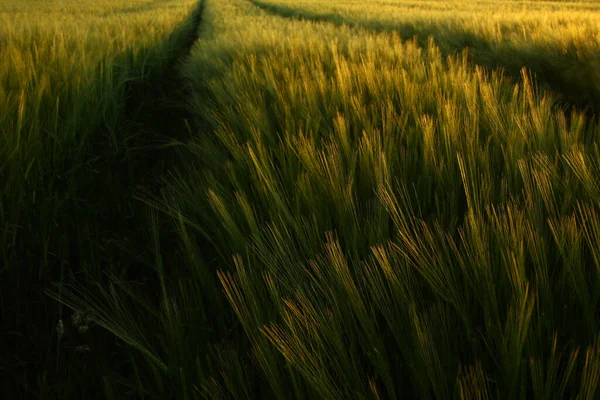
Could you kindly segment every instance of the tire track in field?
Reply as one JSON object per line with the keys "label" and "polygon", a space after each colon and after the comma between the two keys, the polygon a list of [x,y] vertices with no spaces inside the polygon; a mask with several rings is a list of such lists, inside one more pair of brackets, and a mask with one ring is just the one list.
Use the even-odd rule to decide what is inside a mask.
{"label": "tire track in field", "polygon": [[126,106],[126,112],[128,119],[136,125],[143,127],[145,131],[161,134],[178,134],[181,123],[190,117],[185,106],[185,95],[187,91],[186,85],[179,73],[178,68],[180,64],[189,54],[197,38],[205,6],[205,1],[201,1],[191,17],[190,28],[179,41],[180,45],[173,50],[165,70],[160,74],[132,82],[128,90],[130,94]]}
{"label": "tire track in field", "polygon": [[[128,88],[129,94],[125,112],[130,132],[137,138],[131,146],[132,151],[135,155],[132,189],[134,199],[129,199],[138,210],[136,217],[141,229],[149,226],[147,214],[141,204],[146,199],[156,197],[166,185],[163,177],[180,160],[179,145],[190,137],[190,125],[194,118],[188,107],[188,100],[192,90],[180,71],[180,67],[190,54],[195,43],[199,37],[206,6],[206,0],[198,0],[198,6],[190,17],[189,27],[176,42],[178,46],[172,50],[167,66],[161,73],[132,82]],[[167,217],[160,217],[160,250],[169,257],[174,252],[176,239],[171,222]],[[150,238],[144,235],[137,240],[139,254],[146,252]],[[145,278],[144,268],[140,268],[140,272],[132,271],[131,279]],[[136,264],[144,264],[141,258]]]}
{"label": "tire track in field", "polygon": [[[125,255],[123,251],[118,255],[125,257],[122,261],[135,265],[140,264],[148,249],[148,236],[144,231],[148,227],[147,214],[139,199],[141,190],[146,194],[158,193],[164,185],[161,178],[177,160],[177,143],[184,140],[189,134],[188,121],[193,120],[187,108],[187,98],[190,91],[187,84],[179,72],[179,66],[189,54],[197,38],[205,6],[205,0],[199,0],[198,5],[183,23],[180,28],[173,32],[170,42],[175,44],[171,50],[164,68],[126,83],[127,98],[124,107],[122,121],[124,131],[128,138],[126,153],[104,160],[105,179],[109,182],[102,184],[109,186],[101,189],[110,192],[110,182],[117,182],[123,192],[113,198],[105,199],[100,203],[97,217],[109,241],[122,241],[125,233],[129,239],[123,243],[129,249]],[[80,265],[79,255],[71,261],[71,265]]]}
{"label": "tire track in field", "polygon": [[[128,144],[128,154],[122,163],[108,162],[111,176],[125,175],[123,185],[127,189],[116,203],[103,204],[102,227],[109,243],[116,243],[110,246],[108,256],[113,255],[115,264],[124,267],[120,279],[130,282],[143,284],[138,286],[150,302],[154,302],[160,292],[159,276],[147,267],[152,262],[153,244],[150,216],[144,200],[158,195],[166,186],[163,177],[180,160],[177,143],[185,140],[190,134],[188,121],[193,121],[192,116],[187,107],[187,99],[191,90],[179,71],[180,65],[189,55],[198,37],[204,14],[206,0],[197,0],[198,5],[178,29],[172,33],[174,46],[170,51],[166,66],[160,70],[128,83],[123,121],[126,133],[133,138]],[[178,237],[170,217],[159,214],[155,221],[158,225],[158,250],[165,261],[165,267],[177,265]],[[136,374],[130,365],[122,362],[117,357],[110,368],[124,377],[130,377]],[[101,338],[107,351],[115,346],[115,336],[105,331]],[[165,271],[170,277],[173,270]]]}
{"label": "tire track in field", "polygon": [[567,74],[557,71],[557,67],[541,60],[538,55],[543,49],[524,52],[514,46],[511,50],[513,60],[521,60],[512,63],[501,55],[495,55],[492,49],[492,43],[470,31],[464,30],[457,33],[456,37],[461,38],[460,43],[451,50],[445,49],[441,45],[447,36],[435,31],[435,25],[428,27],[417,29],[411,24],[396,23],[392,26],[376,20],[363,21],[348,19],[338,14],[332,13],[319,13],[273,4],[259,0],[248,0],[259,8],[273,15],[288,19],[332,24],[336,26],[346,27],[354,29],[364,29],[378,33],[386,33],[397,32],[406,40],[416,37],[420,47],[425,47],[430,36],[438,46],[444,57],[457,53],[468,48],[469,61],[473,64],[486,68],[489,74],[493,69],[502,69],[506,75],[518,82],[522,80],[521,71],[524,67],[531,72],[538,84],[550,90],[556,97],[556,107],[568,110],[573,107],[585,113],[591,125],[597,122],[600,112],[600,82],[595,78],[598,74],[592,65],[578,64],[574,66],[585,69]]}

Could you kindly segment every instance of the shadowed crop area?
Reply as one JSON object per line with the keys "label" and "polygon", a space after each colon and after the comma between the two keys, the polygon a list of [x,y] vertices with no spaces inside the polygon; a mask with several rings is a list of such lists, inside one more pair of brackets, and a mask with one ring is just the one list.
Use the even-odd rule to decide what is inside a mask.
{"label": "shadowed crop area", "polygon": [[9,398],[81,398],[91,392],[108,393],[118,380],[119,366],[129,357],[109,343],[112,339],[67,326],[71,313],[42,293],[52,282],[87,281],[101,282],[106,274],[124,275],[131,264],[139,264],[147,246],[143,239],[144,217],[133,197],[138,185],[151,185],[164,168],[164,151],[156,151],[173,132],[155,130],[157,119],[169,119],[174,108],[164,104],[167,81],[186,44],[187,37],[196,31],[198,2],[194,0],[153,1],[79,0],[48,0],[10,1],[0,2],[0,308],[1,312],[0,381]]}
{"label": "shadowed crop area", "polygon": [[[95,106],[63,110],[59,95],[54,115],[48,99],[27,104],[50,62],[31,68],[40,50],[17,40],[40,30],[29,16],[30,32],[14,25],[7,36],[12,54],[31,54],[20,64],[34,72],[19,75],[7,66],[4,81],[6,116],[0,127],[12,151],[1,165],[3,238],[4,281],[13,283],[17,307],[3,295],[2,313],[24,319],[35,298],[54,311],[36,329],[45,329],[46,362],[21,385],[39,397],[78,396],[89,382],[106,398],[243,399],[596,399],[600,394],[600,160],[598,115],[600,103],[600,5],[594,2],[411,0],[320,2],[312,0],[230,0],[129,2],[57,8],[55,21],[82,11],[93,21],[109,18],[134,37],[116,35],[98,21],[98,43],[111,43],[113,50],[97,55],[95,45],[59,33],[97,57],[96,78],[108,70],[131,75],[116,81],[120,96],[88,96]],[[169,34],[147,38],[166,16],[172,16]],[[79,124],[59,143],[67,120]],[[5,335],[22,335],[25,324],[17,324]],[[102,198],[81,194],[101,187]],[[119,51],[117,36],[132,47]],[[30,168],[37,180],[22,177]],[[94,21],[86,37],[95,38]]]}

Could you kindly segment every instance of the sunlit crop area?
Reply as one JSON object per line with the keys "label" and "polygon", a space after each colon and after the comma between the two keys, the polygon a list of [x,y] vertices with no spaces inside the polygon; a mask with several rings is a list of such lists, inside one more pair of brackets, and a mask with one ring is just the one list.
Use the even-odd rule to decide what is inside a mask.
{"label": "sunlit crop area", "polygon": [[521,68],[526,67],[538,77],[540,83],[555,91],[560,98],[583,107],[600,104],[600,11],[596,1],[565,2],[559,1],[495,1],[431,0],[422,1],[386,0],[323,2],[308,0],[293,2],[286,0],[255,0],[255,4],[279,14],[317,21],[325,21],[338,25],[360,26],[379,31],[398,32],[404,39],[416,36],[421,45],[425,45],[429,37],[433,37],[443,54],[449,54],[458,50],[468,48],[469,56],[474,63],[490,68],[503,67],[507,73],[518,77]]}
{"label": "sunlit crop area", "polygon": [[[126,125],[107,137],[107,143],[123,143],[118,134],[135,136],[135,145],[144,147],[145,132],[160,119],[164,142],[145,147],[160,167],[125,156],[128,162],[109,169],[109,177],[128,167],[128,194],[120,202],[121,187],[116,185],[110,205],[118,209],[110,224],[98,225],[86,248],[69,261],[85,272],[52,276],[45,302],[59,304],[71,329],[83,330],[91,350],[82,359],[96,366],[86,376],[108,397],[232,399],[596,399],[600,394],[600,164],[598,112],[600,108],[600,4],[592,2],[393,0],[322,2],[311,0],[205,0],[194,44],[180,55],[165,105],[151,108],[160,118],[147,120],[130,117],[127,104],[114,105],[116,120]],[[174,1],[147,3],[183,21],[195,2],[174,12]],[[50,365],[70,362],[53,331]],[[128,54],[136,72],[162,58],[153,55],[139,57]],[[17,95],[11,121],[25,127]],[[66,239],[48,242],[48,253],[69,247]],[[185,114],[167,112],[166,103],[185,106]],[[7,255],[38,257],[17,246]],[[146,14],[141,5],[134,13],[142,25]],[[117,59],[106,54],[99,57],[115,68]],[[86,228],[101,217],[85,214]],[[81,109],[65,113],[80,122]],[[7,230],[19,244],[21,230]],[[137,103],[151,101],[141,90]],[[43,157],[50,153],[46,145],[37,151]],[[151,178],[135,181],[143,170]],[[128,156],[134,149],[122,144]],[[76,340],[66,332],[62,340]]]}

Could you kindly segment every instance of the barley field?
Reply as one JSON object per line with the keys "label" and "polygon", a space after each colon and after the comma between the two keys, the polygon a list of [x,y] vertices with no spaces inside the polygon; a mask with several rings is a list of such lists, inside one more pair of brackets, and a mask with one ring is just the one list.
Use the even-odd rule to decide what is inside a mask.
{"label": "barley field", "polygon": [[6,351],[13,383],[35,398],[80,397],[91,390],[105,398],[244,399],[598,399],[600,393],[600,4],[593,1],[344,0],[230,0],[127,2],[37,1],[28,9],[16,2],[4,7],[4,36],[0,36],[1,118],[0,204],[2,280],[14,300],[2,294],[2,316],[18,320],[4,333],[25,350],[44,349],[44,355],[25,368],[17,350]]}

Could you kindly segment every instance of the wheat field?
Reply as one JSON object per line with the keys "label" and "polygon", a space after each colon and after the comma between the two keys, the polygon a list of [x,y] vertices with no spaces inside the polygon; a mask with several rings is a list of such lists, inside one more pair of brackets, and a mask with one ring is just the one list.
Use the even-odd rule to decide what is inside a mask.
{"label": "wheat field", "polygon": [[[592,1],[554,1],[380,0],[360,1],[270,0],[140,1],[139,7],[114,0],[107,4],[73,2],[55,10],[51,34],[89,50],[89,55],[60,71],[63,81],[72,83],[70,68],[89,68],[92,83],[113,70],[105,86],[115,91],[77,98],[68,86],[72,108],[53,114],[50,99],[63,98],[49,93],[36,114],[27,102],[45,70],[32,62],[39,52],[34,46],[19,68],[1,65],[5,114],[0,127],[15,156],[5,154],[0,179],[5,183],[0,211],[4,225],[2,259],[15,265],[37,264],[33,272],[2,272],[19,283],[14,292],[25,299],[25,279],[36,279],[46,305],[62,311],[46,318],[51,329],[46,358],[33,379],[20,384],[39,397],[56,397],[62,390],[74,397],[93,386],[105,398],[308,399],[596,399],[600,394],[600,148],[600,4]],[[15,55],[39,27],[34,15],[50,5],[41,1],[35,12],[9,8],[3,15],[15,22],[2,40]],[[74,206],[98,187],[105,193],[96,206]],[[67,174],[69,184],[52,185],[47,171]],[[85,372],[75,386],[68,379],[85,364]],[[64,173],[65,164],[82,166],[83,173]],[[28,159],[36,180],[22,179]],[[136,75],[143,90],[122,84]],[[46,253],[63,262],[45,259],[45,271],[36,270]],[[71,36],[60,18],[70,19],[75,12]],[[81,91],[106,87],[82,82]],[[35,200],[27,200],[27,190],[38,190]],[[189,43],[180,51],[172,50],[187,37]],[[91,189],[80,182],[95,177]],[[43,251],[31,251],[31,244],[41,244]]]}

